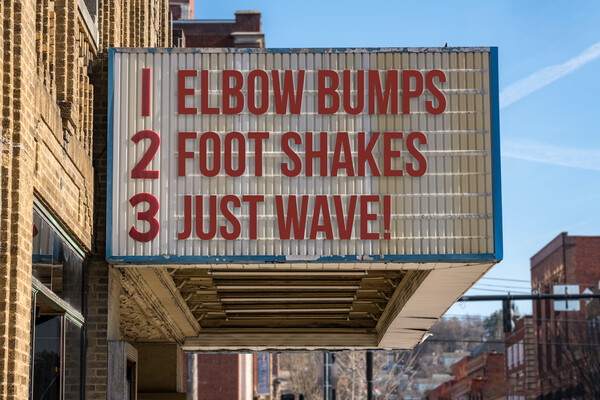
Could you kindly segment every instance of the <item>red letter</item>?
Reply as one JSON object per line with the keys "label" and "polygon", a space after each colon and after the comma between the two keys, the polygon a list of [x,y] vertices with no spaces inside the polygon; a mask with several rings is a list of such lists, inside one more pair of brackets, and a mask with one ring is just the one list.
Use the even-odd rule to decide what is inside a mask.
{"label": "red letter", "polygon": [[396,170],[392,168],[392,158],[400,157],[401,153],[399,150],[392,150],[392,140],[397,139],[402,139],[403,135],[402,132],[384,132],[384,171],[383,176],[403,176],[403,170]]}
{"label": "red letter", "polygon": [[294,151],[290,146],[288,142],[292,139],[295,144],[301,143],[301,138],[299,134],[295,132],[286,132],[282,137],[282,142],[281,144],[283,152],[287,155],[294,165],[293,169],[289,169],[288,164],[281,163],[281,170],[284,175],[290,177],[294,177],[299,175],[301,171],[302,167],[302,163],[300,158]]}
{"label": "red letter", "polygon": [[312,176],[313,170],[313,159],[318,158],[320,165],[320,176],[327,176],[327,132],[320,132],[320,146],[319,150],[313,150],[313,143],[312,132],[306,132],[305,143],[305,162],[306,176]]}
{"label": "red letter", "polygon": [[196,233],[198,237],[202,240],[209,240],[214,238],[216,234],[217,228],[217,197],[214,195],[209,196],[209,231],[205,233],[203,230],[203,221],[204,217],[203,206],[203,196],[197,194],[196,199]]}
{"label": "red letter", "polygon": [[242,197],[242,202],[249,202],[249,235],[250,239],[257,239],[257,202],[264,202],[264,196],[260,195],[246,195]]}
{"label": "red letter", "polygon": [[415,170],[413,167],[413,163],[406,163],[406,169],[409,175],[413,177],[419,177],[425,174],[427,167],[427,163],[425,158],[422,153],[421,154],[414,144],[415,139],[418,139],[420,144],[427,144],[426,138],[424,134],[420,132],[412,132],[407,138],[406,145],[407,149],[412,156],[416,159],[419,165],[419,168]]}
{"label": "red letter", "polygon": [[[404,70],[402,73],[403,86],[402,105],[402,114],[410,114],[410,99],[414,97],[418,97],[422,94],[423,90],[423,77],[420,71],[414,70]],[[416,79],[416,86],[414,91],[410,89],[410,78],[413,77]]]}
{"label": "red letter", "polygon": [[372,153],[379,136],[379,132],[374,132],[371,138],[367,147],[365,147],[365,132],[358,132],[358,145],[357,154],[358,172],[358,176],[365,176],[365,165],[368,161],[373,176],[381,176]]}
{"label": "red letter", "polygon": [[178,70],[178,114],[196,114],[198,110],[194,107],[187,108],[185,105],[185,97],[189,95],[193,95],[195,90],[192,88],[185,88],[185,78],[189,76],[193,77],[197,76],[197,70]]}
{"label": "red letter", "polygon": [[[222,81],[222,104],[223,114],[236,114],[242,112],[244,105],[244,98],[241,90],[243,86],[243,77],[242,73],[236,70],[223,70]],[[232,96],[235,97],[235,106],[231,107],[230,105]],[[232,77],[234,81],[234,87],[230,86]]]}
{"label": "red letter", "polygon": [[186,172],[186,165],[185,161],[189,158],[194,158],[194,151],[189,152],[185,150],[186,145],[184,140],[191,139],[196,139],[197,135],[196,132],[179,132],[178,135],[178,176],[185,176]]}
{"label": "red letter", "polygon": [[188,195],[184,195],[184,231],[179,233],[178,234],[178,240],[186,239],[190,236],[192,223],[191,222],[192,196]]}
{"label": "red letter", "polygon": [[220,232],[222,237],[227,240],[233,240],[238,238],[240,234],[241,230],[241,226],[239,220],[230,212],[228,207],[228,203],[233,203],[234,207],[241,207],[241,203],[238,197],[234,195],[225,195],[221,200],[220,205],[221,213],[225,218],[232,226],[232,231],[228,233],[227,226],[220,226]]}
{"label": "red letter", "polygon": [[[325,232],[326,236],[326,239],[331,240],[333,239],[333,233],[331,223],[331,218],[327,201],[327,196],[323,195],[317,195],[315,199],[314,211],[313,214],[311,228],[310,239],[316,239],[318,231]],[[320,216],[322,212],[323,216],[323,225],[319,224]]]}
{"label": "red letter", "polygon": [[[214,177],[219,173],[220,169],[221,161],[220,140],[219,135],[213,132],[206,132],[200,136],[199,145],[200,152],[199,165],[201,173],[205,176],[210,177]],[[213,165],[212,169],[209,169],[208,164],[208,156],[207,141],[212,138],[213,144],[213,149],[212,153],[213,157]]]}
{"label": "red letter", "polygon": [[[336,137],[336,140],[332,165],[331,176],[338,176],[338,170],[341,168],[345,168],[348,176],[354,176],[353,160],[352,157],[351,149],[347,132],[339,132]],[[344,161],[342,164],[341,159],[340,161],[342,150],[344,154]]]}
{"label": "red letter", "polygon": [[438,101],[438,107],[433,107],[433,101],[426,101],[426,107],[427,111],[431,114],[438,115],[444,112],[446,105],[446,101],[445,97],[441,91],[437,88],[433,82],[433,77],[438,77],[440,82],[446,82],[446,77],[443,71],[439,70],[432,70],[427,73],[426,78],[426,86],[429,91]]}
{"label": "red letter", "polygon": [[146,169],[154,157],[158,150],[160,145],[160,138],[158,134],[151,130],[142,130],[132,136],[131,140],[136,144],[143,139],[150,139],[150,144],[147,150],[136,165],[132,169],[131,174],[131,178],[136,179],[159,179],[159,170],[148,170]]}
{"label": "red letter", "polygon": [[[261,70],[252,70],[248,75],[248,102],[248,109],[251,113],[255,115],[259,115],[264,114],[268,110],[269,104],[269,85],[268,76],[266,72]],[[261,79],[261,106],[259,107],[256,106],[256,101],[255,90],[256,80],[259,76]]]}
{"label": "red letter", "polygon": [[386,71],[386,80],[384,93],[382,93],[379,71],[377,70],[369,70],[368,94],[369,110],[369,114],[375,114],[375,95],[377,100],[378,114],[388,114],[388,106],[391,98],[391,114],[398,114],[398,70],[392,70]]}
{"label": "red letter", "polygon": [[275,104],[276,114],[286,114],[288,102],[291,114],[300,114],[303,96],[303,88],[305,76],[305,70],[298,70],[298,79],[297,88],[295,93],[295,97],[292,97],[294,93],[293,82],[293,71],[289,70],[284,70],[283,94],[281,90],[279,72],[280,71],[274,70],[272,71],[273,87],[273,92]]}
{"label": "red letter", "polygon": [[348,114],[352,115],[356,115],[360,113],[364,108],[364,92],[365,88],[364,81],[364,70],[360,70],[356,71],[357,75],[357,83],[355,88],[357,92],[356,101],[356,107],[352,108],[351,103],[352,94],[350,82],[351,83],[351,70],[343,70],[343,99],[344,109]]}
{"label": "red letter", "polygon": [[294,238],[300,240],[304,239],[304,235],[308,205],[308,196],[302,196],[301,212],[299,217],[298,215],[296,199],[295,195],[288,196],[288,200],[287,217],[285,216],[283,206],[283,196],[277,195],[275,197],[280,240],[286,240],[290,239],[290,231],[293,227],[294,233]]}
{"label": "red letter", "polygon": [[150,116],[151,100],[151,68],[142,68],[142,110],[142,116]]}
{"label": "red letter", "polygon": [[211,108],[209,105],[209,92],[210,88],[209,79],[209,70],[202,70],[201,73],[201,114],[219,114],[218,108]]}
{"label": "red letter", "polygon": [[377,214],[367,212],[369,203],[379,201],[379,196],[369,195],[367,196],[361,196],[361,232],[360,239],[365,240],[378,239],[379,237],[378,233],[368,232],[368,221],[373,221],[377,220]]}
{"label": "red letter", "polygon": [[138,193],[130,198],[130,205],[135,208],[138,204],[143,202],[148,203],[148,209],[137,213],[137,220],[148,222],[150,226],[147,232],[139,232],[133,225],[131,228],[128,235],[134,240],[140,242],[148,242],[154,239],[158,235],[159,229],[159,222],[155,217],[159,209],[159,203],[155,196],[148,193]]}
{"label": "red letter", "polygon": [[[245,158],[246,154],[245,143],[245,137],[239,132],[231,132],[226,135],[225,140],[224,147],[224,151],[225,171],[228,176],[237,177],[243,175],[245,168]],[[238,156],[236,157],[238,165],[236,170],[233,167],[233,159],[232,154],[233,150],[232,142],[237,138],[238,146]]]}
{"label": "red letter", "polygon": [[345,225],[344,223],[343,214],[344,216],[342,204],[341,196],[335,194],[334,199],[335,209],[338,228],[340,239],[351,239],[354,217],[357,201],[357,195],[350,195],[350,200],[347,219]]}
{"label": "red letter", "polygon": [[255,140],[254,145],[255,169],[254,176],[262,176],[262,152],[263,148],[262,144],[262,140],[269,138],[269,132],[249,132],[247,137],[251,140]]}
{"label": "red letter", "polygon": [[[333,114],[338,111],[340,103],[339,99],[339,95],[336,91],[339,84],[339,77],[337,72],[329,70],[318,70],[318,114]],[[326,96],[331,96],[332,104],[330,107],[326,107]],[[331,86],[326,88],[326,79],[328,76],[331,80]]]}

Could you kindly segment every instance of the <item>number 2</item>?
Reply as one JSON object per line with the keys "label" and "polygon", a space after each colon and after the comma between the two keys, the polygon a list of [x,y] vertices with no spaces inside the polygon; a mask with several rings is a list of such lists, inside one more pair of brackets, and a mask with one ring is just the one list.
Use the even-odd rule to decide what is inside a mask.
{"label": "number 2", "polygon": [[143,139],[150,139],[150,145],[145,153],[139,161],[133,168],[131,172],[131,178],[136,179],[159,179],[159,171],[155,170],[148,170],[146,169],[158,151],[160,143],[160,138],[158,134],[151,130],[143,130],[136,133],[131,139],[136,144]]}

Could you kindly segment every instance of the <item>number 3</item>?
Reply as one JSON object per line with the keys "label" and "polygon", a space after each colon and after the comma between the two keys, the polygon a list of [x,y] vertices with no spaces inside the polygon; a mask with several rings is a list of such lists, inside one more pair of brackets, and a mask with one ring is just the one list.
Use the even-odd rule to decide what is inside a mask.
{"label": "number 3", "polygon": [[155,217],[159,209],[159,203],[156,197],[148,193],[138,193],[132,197],[129,201],[134,208],[139,204],[143,202],[148,203],[149,205],[148,209],[137,213],[137,220],[142,221],[147,221],[151,227],[145,232],[139,232],[133,225],[129,232],[129,236],[134,240],[140,242],[148,242],[154,239],[158,235],[159,229],[159,222]]}

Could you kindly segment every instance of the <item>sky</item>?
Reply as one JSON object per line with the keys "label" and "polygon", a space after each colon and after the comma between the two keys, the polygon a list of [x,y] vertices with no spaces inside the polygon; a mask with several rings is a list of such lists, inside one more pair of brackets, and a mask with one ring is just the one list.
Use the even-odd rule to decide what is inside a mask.
{"label": "sky", "polygon": [[[196,19],[233,19],[235,10],[260,10],[267,47],[419,47],[466,46],[497,46],[499,50],[500,124],[502,163],[502,192],[504,247],[504,260],[496,266],[467,293],[473,295],[530,292],[530,257],[560,233],[567,232],[571,235],[600,235],[600,29],[600,1],[412,1],[304,0],[299,2],[267,0],[220,0],[216,2],[196,2]],[[500,302],[471,302],[454,305],[446,315],[487,315],[501,307]],[[522,314],[531,313],[531,302],[523,301],[515,303]]]}

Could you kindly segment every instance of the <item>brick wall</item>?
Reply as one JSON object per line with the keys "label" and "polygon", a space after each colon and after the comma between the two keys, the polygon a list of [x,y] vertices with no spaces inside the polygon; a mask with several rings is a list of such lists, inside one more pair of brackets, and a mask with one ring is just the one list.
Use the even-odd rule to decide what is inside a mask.
{"label": "brick wall", "polygon": [[198,400],[234,400],[239,398],[238,388],[239,378],[239,354],[197,354],[198,372]]}
{"label": "brick wall", "polygon": [[[585,308],[580,300],[581,308],[579,312],[560,312],[554,311],[554,302],[550,300],[534,302],[533,313],[535,332],[538,344],[537,353],[537,364],[539,373],[540,388],[542,395],[548,395],[565,390],[567,385],[571,384],[572,369],[568,366],[572,363],[573,351],[564,343],[577,343],[585,341]],[[531,258],[531,279],[533,289],[540,289],[540,293],[553,293],[553,285],[562,284],[580,284],[580,291],[600,281],[600,236],[570,236],[564,231]]]}
{"label": "brick wall", "polygon": [[33,81],[35,74],[35,6],[31,1],[4,1],[0,8],[0,21],[3,43],[0,57],[2,102],[0,115],[2,152],[0,192],[0,269],[2,273],[0,277],[0,399],[26,399],[28,395],[30,307],[31,303],[31,229],[33,217],[32,202],[33,129],[34,111],[32,102],[34,94]]}
{"label": "brick wall", "polygon": [[[79,8],[79,0],[14,0],[0,2],[0,31],[3,40],[0,49],[0,85],[2,94],[0,120],[0,310],[0,399],[27,399],[28,393],[30,340],[33,201],[37,199],[79,246],[91,256],[87,264],[89,280],[87,398],[106,398],[106,379],[107,337],[115,332],[114,326],[118,321],[118,290],[110,268],[104,261],[104,214],[105,162],[107,73],[106,52],[107,46],[169,46],[171,38],[168,23],[168,4],[166,0],[98,0],[98,27],[88,13],[89,7]],[[94,201],[100,208],[93,214]],[[93,109],[92,104],[100,110],[97,116]],[[90,80],[100,86],[93,89]]]}
{"label": "brick wall", "polygon": [[[539,394],[537,366],[537,346],[534,333],[534,326],[532,316],[526,316],[521,318],[517,321],[514,333],[507,333],[505,337],[505,374],[507,382],[507,394],[514,396],[524,396],[528,400],[532,400],[537,398]],[[521,349],[523,352],[523,363],[515,362],[515,356]],[[512,354],[512,365],[508,364],[509,358],[508,354],[509,350]],[[508,349],[513,345],[512,350]],[[520,341],[522,347],[519,348]]]}
{"label": "brick wall", "polygon": [[[200,20],[173,20],[173,29],[183,31],[185,38],[185,47],[264,47],[265,43],[264,36],[262,32],[261,14],[257,11],[237,11],[235,14],[235,20],[214,22],[207,22]],[[242,33],[249,34],[254,37],[254,41],[246,42],[242,45],[237,42],[234,33]]]}
{"label": "brick wall", "polygon": [[86,399],[106,399],[108,391],[107,382],[108,340],[120,340],[119,333],[119,297],[121,289],[116,269],[105,262],[106,227],[107,141],[108,93],[108,47],[135,47],[170,46],[171,36],[168,26],[168,2],[164,0],[127,0],[98,0],[98,27],[100,34],[99,53],[91,62],[90,77],[93,88],[93,160],[94,182],[93,231],[92,253],[88,263],[88,299],[87,360]]}

